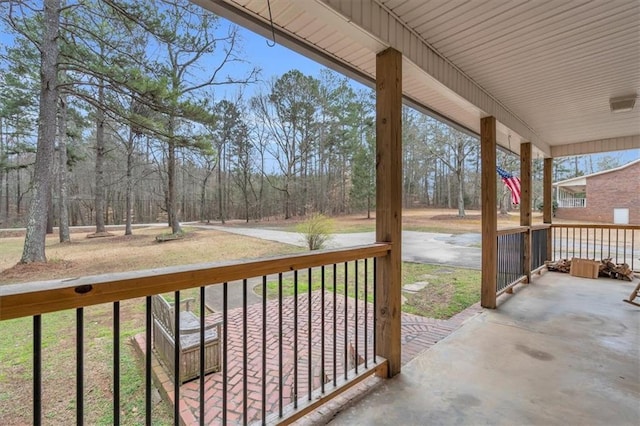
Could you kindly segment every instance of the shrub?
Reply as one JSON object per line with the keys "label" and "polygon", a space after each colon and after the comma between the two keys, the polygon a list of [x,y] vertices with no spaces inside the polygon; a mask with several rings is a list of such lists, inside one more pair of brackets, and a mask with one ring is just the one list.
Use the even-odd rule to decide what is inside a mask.
{"label": "shrub", "polygon": [[330,240],[334,227],[333,220],[322,214],[313,214],[310,218],[296,226],[297,231],[302,235],[307,245],[310,250],[317,250],[323,248],[324,244]]}

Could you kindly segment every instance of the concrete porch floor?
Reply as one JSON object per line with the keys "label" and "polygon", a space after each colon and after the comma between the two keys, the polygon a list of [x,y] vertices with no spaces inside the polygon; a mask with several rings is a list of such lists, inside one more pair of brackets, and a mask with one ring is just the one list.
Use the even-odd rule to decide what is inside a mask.
{"label": "concrete porch floor", "polygon": [[338,414],[330,424],[335,425],[476,425],[481,424],[526,425],[598,425],[640,425],[640,308],[622,302],[637,284],[637,278],[633,283],[604,279],[582,279],[559,273],[546,273],[507,298],[495,311],[486,310],[467,321],[461,328],[404,366],[400,375],[373,388],[372,392]]}

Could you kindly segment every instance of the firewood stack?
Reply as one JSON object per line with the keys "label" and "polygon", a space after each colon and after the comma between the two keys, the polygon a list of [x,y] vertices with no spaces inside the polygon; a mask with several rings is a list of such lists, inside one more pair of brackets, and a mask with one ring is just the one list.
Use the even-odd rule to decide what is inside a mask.
{"label": "firewood stack", "polygon": [[[612,258],[606,258],[601,260],[599,268],[599,276],[628,281],[632,281],[634,277],[634,273],[627,263],[621,263],[617,264],[612,262]],[[549,261],[545,262],[548,270],[566,273],[570,273],[571,265],[571,259],[561,259],[554,262]]]}
{"label": "firewood stack", "polygon": [[621,280],[632,281],[634,277],[634,273],[631,269],[628,264],[624,263],[617,264],[613,263],[611,258],[602,259],[599,269],[599,276],[612,278]]}
{"label": "firewood stack", "polygon": [[571,260],[567,259],[561,259],[559,260],[554,262],[550,261],[545,262],[546,266],[549,271],[555,271],[559,272],[568,273],[570,272],[571,262]]}

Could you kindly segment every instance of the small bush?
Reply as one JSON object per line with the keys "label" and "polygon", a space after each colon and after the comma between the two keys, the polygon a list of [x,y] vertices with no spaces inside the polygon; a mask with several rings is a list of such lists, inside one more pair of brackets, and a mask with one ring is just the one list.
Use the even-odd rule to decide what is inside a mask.
{"label": "small bush", "polygon": [[334,226],[333,220],[322,214],[313,214],[310,218],[297,225],[296,229],[303,237],[307,245],[310,250],[317,250],[323,248],[325,243],[329,241],[333,232]]}

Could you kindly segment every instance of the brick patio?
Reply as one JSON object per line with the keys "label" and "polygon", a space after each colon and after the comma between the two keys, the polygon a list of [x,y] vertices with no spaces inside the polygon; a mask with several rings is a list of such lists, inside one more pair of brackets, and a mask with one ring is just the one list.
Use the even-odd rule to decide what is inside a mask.
{"label": "brick patio", "polygon": [[[292,297],[283,299],[282,308],[282,407],[286,409],[294,401],[295,381],[295,368],[297,362],[297,398],[308,397],[310,377],[312,392],[320,388],[322,383],[322,365],[321,360],[322,332],[321,291],[315,291],[311,297],[311,352],[309,348],[308,294],[299,295],[297,301],[298,331],[297,358],[294,351],[294,321],[295,303]],[[333,293],[326,292],[324,305],[325,357],[325,390],[333,390],[334,369],[333,354],[334,346],[336,350],[335,378],[345,377],[345,360],[348,371],[355,367],[355,359],[366,360],[370,368],[373,357],[373,304],[366,304],[367,318],[366,325],[368,350],[364,351],[365,335],[365,302],[357,301],[358,336],[356,345],[355,321],[356,315],[356,301],[352,298],[346,299],[346,317],[344,296],[337,295],[335,306]],[[402,313],[402,360],[404,364],[454,331],[468,318],[480,311],[479,305],[475,305],[448,320],[439,320]],[[260,302],[247,307],[247,423],[262,420],[262,397],[263,385],[262,354],[263,306]],[[228,310],[228,347],[227,424],[243,424],[243,398],[245,391],[243,384],[243,308]],[[277,300],[269,300],[266,306],[266,368],[264,379],[266,390],[265,416],[278,415],[280,403],[279,382],[279,306]],[[222,372],[206,375],[205,380],[205,424],[220,424],[222,420]],[[187,425],[198,424],[199,414],[199,379],[182,385],[180,389],[180,401],[181,423]],[[173,405],[174,398],[173,383],[166,370],[154,355],[153,374],[163,398]],[[136,349],[144,354],[145,338],[144,333],[135,336]],[[221,320],[222,314],[217,313],[207,316],[208,321]],[[335,329],[336,341],[334,345],[334,305],[335,309]],[[345,336],[345,318],[347,318],[347,331]],[[349,377],[354,375],[350,370]]]}

